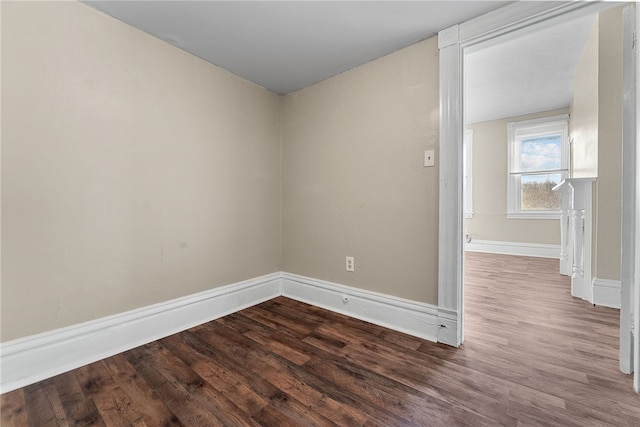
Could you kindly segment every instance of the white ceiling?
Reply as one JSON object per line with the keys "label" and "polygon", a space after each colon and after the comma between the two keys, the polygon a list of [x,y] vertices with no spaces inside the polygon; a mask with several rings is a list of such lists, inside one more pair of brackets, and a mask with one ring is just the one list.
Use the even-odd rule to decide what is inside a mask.
{"label": "white ceiling", "polygon": [[573,97],[573,79],[594,21],[594,16],[587,16],[565,23],[519,35],[511,33],[507,39],[496,40],[465,55],[464,61],[465,101],[465,122],[473,123],[568,107]]}
{"label": "white ceiling", "polygon": [[84,1],[89,5],[150,34],[167,41],[191,53],[279,94],[292,92],[432,36],[440,30],[508,4],[503,1]]}
{"label": "white ceiling", "polygon": [[[285,94],[305,87],[434,35],[440,30],[509,4],[504,1],[95,1],[86,0],[87,4],[131,25],[279,94]],[[477,50],[465,56],[466,80],[465,102],[467,123],[471,123],[569,106],[572,95],[572,80],[593,19],[589,17],[571,23],[542,30],[534,35],[521,36]]]}

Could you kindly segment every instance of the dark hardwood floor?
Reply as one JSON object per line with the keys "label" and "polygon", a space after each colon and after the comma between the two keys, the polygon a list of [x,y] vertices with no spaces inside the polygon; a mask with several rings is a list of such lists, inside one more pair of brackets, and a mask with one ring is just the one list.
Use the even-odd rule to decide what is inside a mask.
{"label": "dark hardwood floor", "polygon": [[618,372],[618,311],[594,306],[570,296],[568,279],[557,274],[558,260],[468,253],[466,259],[466,342],[458,349],[425,341],[284,298],[278,298],[243,311],[1,396],[3,426],[67,426],[90,425],[123,426],[238,426],[243,425],[294,426],[336,425],[343,426],[491,426],[495,425],[568,426],[640,426],[640,396],[632,391],[632,378]]}

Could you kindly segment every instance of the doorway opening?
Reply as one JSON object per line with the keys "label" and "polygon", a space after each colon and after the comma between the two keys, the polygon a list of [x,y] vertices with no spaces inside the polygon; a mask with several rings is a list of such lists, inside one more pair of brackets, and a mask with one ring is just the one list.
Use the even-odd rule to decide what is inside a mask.
{"label": "doorway opening", "polygon": [[[511,37],[534,33],[559,24],[586,17],[612,6],[599,3],[573,3],[564,5],[515,4],[498,14],[489,14],[470,22],[442,31],[439,36],[441,89],[441,105],[440,190],[439,293],[438,300],[440,311],[441,326],[438,340],[454,345],[460,345],[464,339],[463,279],[465,230],[464,225],[462,187],[463,150],[464,110],[462,77],[464,68],[465,53],[497,43],[502,36]],[[575,161],[576,147],[572,146],[572,157]],[[473,148],[477,150],[475,134]],[[574,163],[572,173],[577,170]],[[474,171],[479,166],[474,163]]]}
{"label": "doorway opening", "polygon": [[[578,118],[591,108],[597,108],[589,97],[576,91],[591,91],[592,87],[583,88],[592,76],[597,77],[598,21],[595,13],[540,28],[525,28],[475,45],[462,51],[464,134],[463,142],[464,284],[466,290],[467,340],[486,336],[492,324],[485,321],[489,317],[493,323],[501,324],[501,331],[494,331],[494,340],[509,334],[535,336],[538,331],[509,331],[509,323],[500,323],[503,318],[522,316],[518,325],[534,324],[544,330],[545,317],[555,316],[557,325],[563,309],[552,310],[554,300],[571,300],[571,269],[557,259],[568,258],[566,240],[570,220],[568,193],[556,190],[570,175],[570,135],[575,131],[569,116],[575,110]],[[547,332],[545,338],[566,341]],[[479,297],[486,305],[474,303]],[[518,307],[512,314],[506,309]],[[592,215],[591,209],[583,215]]]}

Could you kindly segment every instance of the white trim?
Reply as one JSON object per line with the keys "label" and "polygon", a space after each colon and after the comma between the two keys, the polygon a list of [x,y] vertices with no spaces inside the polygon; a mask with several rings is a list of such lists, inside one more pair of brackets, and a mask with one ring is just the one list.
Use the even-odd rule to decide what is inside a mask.
{"label": "white trim", "polygon": [[293,274],[279,272],[241,282],[87,322],[34,335],[0,344],[0,393],[5,393],[37,382],[227,315],[271,299],[280,295],[431,341],[436,342],[441,333],[446,343],[454,342],[457,328],[456,312],[431,305],[388,295]]}
{"label": "white trim", "polygon": [[7,342],[0,344],[0,364],[1,368],[0,391],[4,393],[39,381],[122,352],[271,299],[280,295],[280,272],[267,275],[122,313],[67,327]]}
{"label": "white trim", "polygon": [[439,342],[454,346],[458,339],[457,311],[440,308],[438,310],[438,319],[437,342]]}
{"label": "white trim", "polygon": [[[636,44],[637,20],[636,16],[638,12],[633,4],[626,7],[623,12],[623,120],[622,164],[621,262],[621,293],[620,332],[620,370],[628,375],[634,371],[634,342],[632,329],[634,308],[633,296],[638,276],[640,272],[637,268],[636,259],[640,254],[636,241],[639,229],[637,221],[638,205],[640,187],[637,182],[640,176],[637,172],[638,156],[640,156],[640,150],[637,150],[638,138],[637,125],[640,121],[637,117],[637,74],[640,69],[637,65],[638,58]],[[640,384],[640,374],[636,377],[636,384]]]}
{"label": "white trim", "polygon": [[473,129],[465,129],[463,140],[463,171],[464,175],[463,182],[463,200],[464,218],[469,219],[473,218],[473,137],[474,133]]}
{"label": "white trim", "polygon": [[440,31],[438,35],[438,48],[442,49],[449,46],[457,44],[459,39],[459,25],[456,25]]}
{"label": "white trim", "polygon": [[[623,191],[627,182],[631,181],[635,191],[628,191],[623,197],[630,196],[628,203],[634,204],[632,209],[635,214],[635,218],[623,215],[622,226],[624,230],[629,221],[632,225],[632,234],[629,245],[634,245],[633,268],[633,283],[623,282],[622,290],[624,295],[629,295],[631,312],[626,314],[631,315],[631,320],[627,319],[623,320],[630,328],[626,332],[630,330],[633,335],[632,351],[634,375],[634,390],[640,394],[640,336],[638,332],[640,328],[640,226],[640,173],[636,170],[640,162],[640,152],[637,148],[640,141],[640,111],[637,107],[638,99],[640,99],[640,60],[637,43],[634,43],[633,58],[635,62],[633,72],[635,79],[635,96],[633,96],[633,104],[629,111],[623,110],[623,119],[625,123],[635,115],[634,128],[630,140],[623,145],[632,144],[636,146],[634,160],[631,166],[627,162],[623,167]],[[640,7],[634,4],[635,12],[635,25],[629,30],[633,33],[632,37],[637,40],[640,23]],[[631,177],[627,178],[627,172],[624,167],[631,167]],[[622,69],[628,70],[628,65]],[[625,334],[627,338],[630,336]]]}
{"label": "white trim", "polygon": [[532,136],[561,135],[560,169],[548,173],[559,173],[561,182],[566,178],[569,165],[569,147],[568,128],[569,114],[563,114],[522,121],[512,121],[507,123],[508,162],[507,185],[507,219],[560,219],[561,210],[525,210],[521,209],[522,191],[521,180],[523,176],[533,174],[530,172],[521,172],[521,162],[520,143],[523,138]]}
{"label": "white trim", "polygon": [[474,252],[481,252],[499,254],[535,257],[560,259],[560,245],[530,243],[498,241],[478,240],[475,239],[465,244],[465,251]]}
{"label": "white trim", "polygon": [[621,308],[621,282],[618,280],[613,280],[594,278],[592,285],[593,285],[593,304],[596,305],[619,309]]}
{"label": "white trim", "polygon": [[[512,3],[458,25],[459,28],[456,33],[458,39],[457,42],[469,45],[487,41],[495,41],[500,36],[520,30],[532,32],[540,28],[547,28],[559,22],[596,12],[618,5],[616,3],[604,2],[529,2],[525,1]],[[438,46],[442,48],[447,46]]]}
{"label": "white trim", "polygon": [[462,131],[464,126],[462,93],[463,87],[463,66],[462,55],[465,49],[469,49],[481,42],[494,41],[500,36],[520,30],[531,33],[540,28],[615,6],[615,4],[602,2],[517,2],[508,5],[469,21],[449,28],[439,32],[439,96],[440,104],[439,181],[438,304],[440,308],[455,311],[457,318],[457,338],[453,345],[460,345],[464,339],[463,282],[463,252],[462,247],[463,225],[463,213],[461,195],[462,167]]}
{"label": "white trim", "polygon": [[507,212],[506,217],[507,219],[520,220],[559,220],[562,214],[561,209],[557,211],[521,211]]}
{"label": "white trim", "polygon": [[[438,308],[432,305],[365,290],[284,272],[282,282],[282,295],[286,297],[388,328],[431,341],[437,341],[438,317]],[[456,332],[454,323],[452,331]]]}
{"label": "white trim", "polygon": [[[440,157],[439,178],[439,191],[438,276],[438,307],[456,313],[457,334],[454,341],[449,340],[450,334],[440,330],[439,341],[458,347],[464,341],[463,298],[462,274],[463,268],[463,212],[462,189],[462,134],[463,130],[462,91],[462,52],[458,37],[458,28],[455,26],[440,32],[438,36],[439,40],[439,76],[440,130],[439,153]],[[440,43],[441,38],[447,42]]]}

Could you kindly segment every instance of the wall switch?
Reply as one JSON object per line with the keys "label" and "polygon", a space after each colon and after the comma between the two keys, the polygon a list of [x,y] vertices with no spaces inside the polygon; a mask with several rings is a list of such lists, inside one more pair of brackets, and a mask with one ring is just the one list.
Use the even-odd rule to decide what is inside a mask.
{"label": "wall switch", "polygon": [[347,256],[346,259],[346,271],[350,272],[354,272],[355,270],[355,266],[354,257]]}
{"label": "wall switch", "polygon": [[425,150],[424,155],[424,166],[427,167],[431,167],[435,166],[435,150]]}

